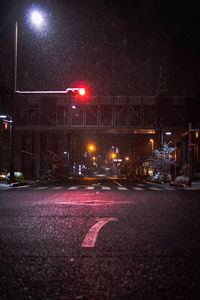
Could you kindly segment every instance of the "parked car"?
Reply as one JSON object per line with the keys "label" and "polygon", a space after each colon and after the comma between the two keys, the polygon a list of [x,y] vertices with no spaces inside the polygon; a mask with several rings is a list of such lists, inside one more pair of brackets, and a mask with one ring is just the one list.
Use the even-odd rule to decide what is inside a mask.
{"label": "parked car", "polygon": [[1,181],[5,181],[6,180],[7,170],[8,169],[1,169],[0,172],[0,179]]}

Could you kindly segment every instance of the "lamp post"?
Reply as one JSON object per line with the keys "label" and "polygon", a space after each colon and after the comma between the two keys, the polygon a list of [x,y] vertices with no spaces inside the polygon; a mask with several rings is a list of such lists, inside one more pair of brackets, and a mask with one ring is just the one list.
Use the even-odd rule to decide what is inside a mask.
{"label": "lamp post", "polygon": [[[10,105],[10,116],[9,114],[10,120],[9,119],[10,127],[10,157],[9,162],[10,176],[10,183],[14,183],[14,123],[14,114],[13,116],[15,100],[17,88],[17,70],[18,50],[18,23],[16,20],[15,24],[14,39],[14,65],[13,76],[13,86],[11,94]],[[41,14],[37,11],[32,11],[31,16],[31,20],[36,26],[40,26],[43,22],[43,18]]]}

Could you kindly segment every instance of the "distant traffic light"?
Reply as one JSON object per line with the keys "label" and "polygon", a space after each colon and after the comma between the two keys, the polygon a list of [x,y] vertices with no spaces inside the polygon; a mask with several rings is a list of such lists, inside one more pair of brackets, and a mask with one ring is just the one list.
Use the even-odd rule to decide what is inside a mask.
{"label": "distant traffic light", "polygon": [[82,97],[86,95],[86,89],[84,88],[67,88],[66,90],[66,94],[70,96],[76,96],[74,97],[80,96]]}
{"label": "distant traffic light", "polygon": [[195,131],[195,138],[198,139],[199,137],[199,131]]}
{"label": "distant traffic light", "polygon": [[9,127],[9,123],[8,122],[4,122],[3,125],[4,131],[8,131]]}

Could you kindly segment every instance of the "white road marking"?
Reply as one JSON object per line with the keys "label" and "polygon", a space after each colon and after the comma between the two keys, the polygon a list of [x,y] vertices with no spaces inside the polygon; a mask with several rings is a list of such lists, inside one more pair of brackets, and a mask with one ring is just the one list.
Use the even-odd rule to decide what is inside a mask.
{"label": "white road marking", "polygon": [[87,185],[86,190],[94,190],[94,186],[88,186]]}
{"label": "white road marking", "polygon": [[89,248],[90,247],[94,247],[97,237],[98,234],[102,227],[106,224],[111,221],[118,221],[118,219],[116,218],[107,218],[105,219],[97,220],[98,222],[90,228],[83,241],[81,247],[85,247]]}
{"label": "white road marking", "polygon": [[163,189],[173,191],[175,190],[172,188],[166,187]]}
{"label": "white road marking", "polygon": [[67,189],[69,190],[75,190],[79,188],[76,186],[72,186]]}
{"label": "white road marking", "polygon": [[36,190],[43,190],[49,188],[46,186],[42,186],[44,187],[38,187],[34,189]]}
{"label": "white road marking", "polygon": [[155,187],[149,187],[149,189],[154,190],[161,191],[162,189]]}
{"label": "white road marking", "polygon": [[23,186],[17,186],[13,188],[24,188],[31,187],[29,185],[25,185]]}
{"label": "white road marking", "polygon": [[136,185],[140,186],[144,186],[144,184],[139,184],[139,183]]}
{"label": "white road marking", "polygon": [[117,188],[120,190],[128,190],[126,187],[120,186]]}
{"label": "white road marking", "polygon": [[52,190],[59,190],[63,188],[62,186],[60,186],[52,188]]}
{"label": "white road marking", "polygon": [[122,185],[113,179],[112,181],[117,184],[117,185],[121,187]]}
{"label": "white road marking", "polygon": [[111,190],[111,188],[107,186],[102,186],[102,190]]}
{"label": "white road marking", "polygon": [[139,187],[133,187],[134,190],[139,190],[137,191],[145,190],[143,188]]}

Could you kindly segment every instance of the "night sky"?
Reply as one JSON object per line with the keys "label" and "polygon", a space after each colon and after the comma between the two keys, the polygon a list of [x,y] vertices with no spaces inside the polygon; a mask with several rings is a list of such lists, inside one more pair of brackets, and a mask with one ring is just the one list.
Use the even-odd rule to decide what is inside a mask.
{"label": "night sky", "polygon": [[[195,95],[200,92],[199,80],[200,76],[200,12],[195,1],[143,0],[137,1],[88,0],[82,1],[76,0],[16,1],[7,1],[0,5],[0,76],[1,89],[11,87],[13,60],[13,37],[15,20],[17,19],[19,24],[18,67],[18,90],[60,90],[79,85],[89,86],[92,94],[127,95],[155,95],[157,80],[161,65],[168,85],[168,94],[173,95],[181,95],[185,93],[189,95]],[[45,26],[40,31],[36,31],[30,23],[28,17],[29,7],[36,7],[45,13]]]}

